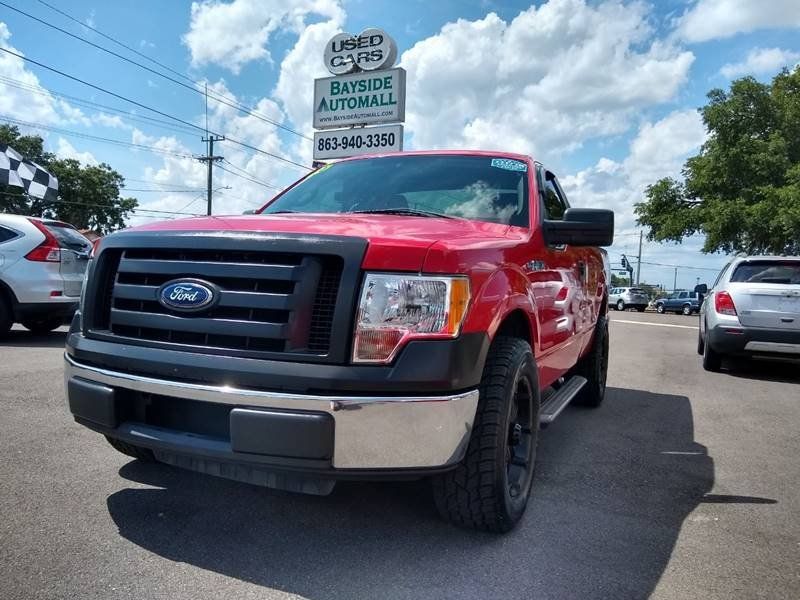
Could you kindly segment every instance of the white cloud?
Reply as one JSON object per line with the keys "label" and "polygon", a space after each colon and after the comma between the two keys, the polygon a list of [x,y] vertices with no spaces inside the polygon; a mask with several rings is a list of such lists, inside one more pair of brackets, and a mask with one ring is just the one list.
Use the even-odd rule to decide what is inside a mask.
{"label": "white cloud", "polygon": [[705,140],[706,132],[699,113],[694,109],[673,112],[655,123],[646,122],[641,126],[635,138],[631,141],[629,155],[621,163],[602,157],[594,166],[565,177],[561,181],[572,206],[607,208],[615,211],[617,232],[630,232],[635,227],[634,204],[643,200],[645,187],[663,177],[680,177],[681,168],[687,157],[698,149]]}
{"label": "white cloud", "polygon": [[59,137],[57,147],[54,153],[60,158],[65,159],[69,158],[78,160],[84,165],[97,165],[99,162],[92,153],[87,151],[83,152],[79,152],[71,143],[62,137]]}
{"label": "white cloud", "polygon": [[493,13],[477,21],[462,20],[444,26],[438,34],[419,42],[402,55],[401,64],[408,70],[408,95],[407,122],[416,148],[466,147],[515,150],[543,157],[579,147],[586,139],[625,133],[640,109],[671,100],[687,77],[694,55],[653,37],[645,4],[638,3],[624,4],[617,0],[589,6],[584,0],[552,0],[538,7],[532,6],[508,23]]}
{"label": "white cloud", "polygon": [[343,21],[344,12],[337,0],[235,0],[230,3],[207,1],[192,3],[190,29],[183,37],[184,44],[190,49],[192,65],[218,64],[237,74],[243,65],[256,60],[271,60],[270,54],[267,48],[271,35],[283,27],[299,33],[305,28],[306,18],[312,14],[330,20]]}
{"label": "white cloud", "polygon": [[730,37],[738,33],[743,33],[770,28],[793,28],[800,27],[800,3],[796,0],[699,0],[678,19],[676,31],[677,35],[688,42],[700,42],[716,39]]}
{"label": "white cloud", "polygon": [[788,50],[777,48],[753,48],[747,55],[744,61],[737,63],[730,63],[726,64],[721,68],[720,73],[724,76],[730,79],[745,75],[753,75],[772,74],[776,72],[781,68],[785,66],[790,66],[800,60],[800,53]]}
{"label": "white cloud", "polygon": [[133,128],[129,124],[125,123],[119,115],[111,115],[104,113],[99,113],[93,116],[94,121],[104,126],[112,128],[129,130]]}

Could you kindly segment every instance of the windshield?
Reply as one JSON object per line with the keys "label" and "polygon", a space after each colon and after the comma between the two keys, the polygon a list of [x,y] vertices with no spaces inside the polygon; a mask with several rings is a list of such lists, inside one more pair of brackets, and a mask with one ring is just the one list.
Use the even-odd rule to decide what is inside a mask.
{"label": "windshield", "polygon": [[286,212],[315,213],[332,213],[385,212],[423,217],[438,216],[457,217],[525,227],[529,225],[527,194],[528,190],[527,164],[517,160],[487,156],[427,155],[423,156],[398,156],[341,162],[325,166],[276,199],[263,210],[262,215]]}
{"label": "windshield", "polygon": [[744,263],[737,266],[731,277],[731,282],[763,283],[782,284],[800,284],[800,262],[794,261],[761,261]]}

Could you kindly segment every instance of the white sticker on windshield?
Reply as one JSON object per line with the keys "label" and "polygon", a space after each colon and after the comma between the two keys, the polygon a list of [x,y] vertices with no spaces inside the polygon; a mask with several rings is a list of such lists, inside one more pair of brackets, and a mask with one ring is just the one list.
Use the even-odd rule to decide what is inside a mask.
{"label": "white sticker on windshield", "polygon": [[490,162],[492,167],[513,171],[522,172],[527,172],[527,164],[523,162],[511,159],[499,158],[493,158]]}

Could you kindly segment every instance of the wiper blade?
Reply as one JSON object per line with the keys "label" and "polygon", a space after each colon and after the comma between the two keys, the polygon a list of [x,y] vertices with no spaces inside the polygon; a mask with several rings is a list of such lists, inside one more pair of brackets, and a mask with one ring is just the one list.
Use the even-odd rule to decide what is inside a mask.
{"label": "wiper blade", "polygon": [[399,207],[395,208],[376,209],[362,210],[358,210],[350,211],[350,213],[359,214],[385,214],[408,215],[412,216],[435,217],[451,219],[455,218],[453,216],[426,210],[402,208]]}

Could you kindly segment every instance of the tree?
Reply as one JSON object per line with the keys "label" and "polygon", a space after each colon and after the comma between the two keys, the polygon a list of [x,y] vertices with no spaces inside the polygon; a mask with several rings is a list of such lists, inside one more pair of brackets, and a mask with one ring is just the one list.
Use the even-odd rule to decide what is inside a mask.
{"label": "tree", "polygon": [[82,166],[76,159],[58,159],[51,153],[44,151],[43,140],[38,136],[22,136],[16,126],[0,125],[0,143],[9,145],[26,158],[40,164],[59,179],[59,201],[47,202],[26,195],[19,187],[0,185],[0,212],[53,218],[70,223],[79,228],[92,229],[104,234],[125,227],[125,220],[139,204],[135,198],[121,198],[119,192],[125,178],[106,164]]}
{"label": "tree", "polygon": [[704,252],[800,254],[800,65],[791,72],[785,69],[768,84],[761,84],[750,76],[732,82],[728,92],[716,88],[708,93],[709,103],[700,110],[709,135],[699,154],[688,159],[683,167],[683,181],[665,177],[646,188],[646,201],[634,205],[639,224],[647,227],[649,240],[681,242],[687,236],[698,233],[705,234]]}

